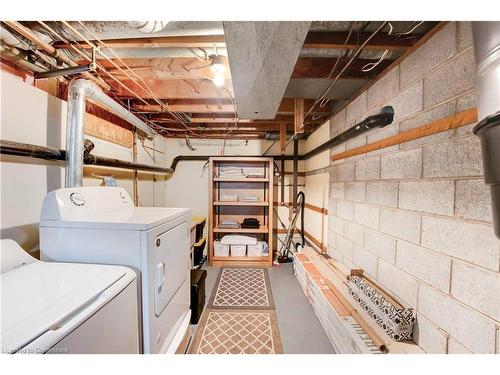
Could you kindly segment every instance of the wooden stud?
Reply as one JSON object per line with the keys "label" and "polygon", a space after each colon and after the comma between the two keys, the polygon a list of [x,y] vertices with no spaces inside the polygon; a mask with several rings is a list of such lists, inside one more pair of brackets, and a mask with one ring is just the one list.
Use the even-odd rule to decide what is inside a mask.
{"label": "wooden stud", "polygon": [[294,99],[294,124],[295,134],[304,132],[304,99]]}
{"label": "wooden stud", "polygon": [[281,123],[280,126],[280,153],[281,155],[285,155],[286,142],[287,128],[287,124],[285,123]]}

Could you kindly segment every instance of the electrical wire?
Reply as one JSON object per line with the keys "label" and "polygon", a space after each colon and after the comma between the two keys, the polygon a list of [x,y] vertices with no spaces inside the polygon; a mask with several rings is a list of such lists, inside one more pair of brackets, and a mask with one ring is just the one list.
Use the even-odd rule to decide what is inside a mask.
{"label": "electrical wire", "polygon": [[[380,64],[383,60],[390,52],[390,50],[386,49],[378,60],[378,61],[365,64],[362,68],[361,71],[364,72],[368,72],[372,70]],[[391,23],[389,22],[388,24],[390,29],[389,30],[387,34],[387,35],[391,35],[393,31],[393,27]]]}
{"label": "electrical wire", "polygon": [[[160,108],[165,109],[181,124],[186,128],[186,130],[193,134],[195,134],[184,122],[178,115],[169,109],[167,105],[157,98],[154,93],[146,83],[143,78],[138,75],[115,53],[113,49],[108,46],[93,34],[91,30],[85,25],[80,21],[78,21],[82,27],[86,29],[92,37],[96,40],[104,47],[108,49],[137,79],[135,79],[128,74],[117,64],[97,47],[97,46],[86,38],[82,34],[72,27],[69,23],[65,21],[61,21],[64,25],[72,30],[76,34],[80,37],[90,46],[96,49],[98,53],[111,63],[131,80],[138,86],[144,90],[150,93],[153,98],[160,106]],[[141,81],[143,85],[139,84],[137,80]]]}
{"label": "electrical wire", "polygon": [[[144,104],[149,105],[149,103],[137,94],[122,82],[113,75],[97,61],[96,64],[100,70],[101,70],[107,75],[135,97],[144,103]],[[86,59],[92,62],[92,58],[77,48],[65,38],[55,31],[42,21],[37,21],[45,28],[56,35],[62,40],[70,46],[73,50]],[[69,28],[77,35],[82,38],[94,48],[94,51],[99,51],[99,49],[89,41],[80,33],[65,21],[60,21],[64,24]],[[83,50],[82,46],[79,42],[75,41],[76,44]],[[133,82],[137,84],[136,80],[133,79],[124,72]],[[188,130],[190,129],[181,121],[183,120],[178,119]],[[100,53],[113,63],[103,52]],[[146,122],[151,126],[152,124],[149,120],[145,119]],[[165,104],[161,102],[161,108],[165,108]],[[122,103],[122,102],[118,97],[118,101]],[[177,119],[174,114],[173,117]],[[84,27],[86,26],[82,24]]]}
{"label": "electrical wire", "polygon": [[[142,77],[141,77],[123,61],[121,57],[117,55],[115,51],[101,40],[84,24],[80,21],[78,21],[81,25],[94,39],[98,41],[100,45],[110,51],[125,67],[132,74],[140,81],[142,82],[142,85],[138,84],[137,80],[129,76],[121,67],[116,64],[107,56],[103,52],[97,51],[102,55],[137,85],[150,94],[155,102],[160,105],[160,112],[164,112],[165,110],[176,120],[190,133],[193,135],[203,137],[203,134],[198,134],[193,131],[183,120],[180,115],[173,111],[169,108],[167,103],[165,103],[158,98],[152,90],[147,84]],[[203,79],[210,79],[212,78],[199,75]],[[86,43],[90,43],[87,39]],[[81,38],[84,36],[80,34]],[[191,69],[186,69],[189,71]]]}
{"label": "electrical wire", "polygon": [[411,33],[415,30],[426,21],[419,21],[412,27],[408,30],[409,31],[397,33],[395,34],[397,38],[401,37],[401,36],[410,34]]}
{"label": "electrical wire", "polygon": [[[168,104],[164,103],[159,99],[158,99],[154,93],[149,87],[142,77],[138,76],[114,51],[111,47],[107,46],[104,42],[97,38],[87,26],[80,21],[78,21],[83,28],[96,40],[98,41],[100,45],[108,50],[135,76],[144,84],[142,85],[138,84],[138,82],[127,74],[124,70],[101,51],[91,42],[80,33],[72,27],[69,23],[62,21],[64,24],[80,37],[89,45],[97,49],[97,52],[101,54],[126,76],[143,89],[149,92],[155,102],[159,104],[161,110],[166,109],[179,123],[185,127],[187,131],[194,135],[198,135],[189,127],[183,121],[178,114],[168,108]],[[192,49],[192,51],[201,61],[209,61],[208,55],[205,52],[205,60],[201,58]],[[234,131],[237,126],[237,120],[236,122]],[[202,77],[206,79],[211,77]]]}
{"label": "electrical wire", "polygon": [[364,65],[361,69],[362,72],[368,72],[372,70],[380,64],[388,54],[389,54],[390,50],[385,50],[379,59],[375,62],[371,62]]}
{"label": "electrical wire", "polygon": [[389,23],[386,21],[384,21],[357,49],[351,58],[344,66],[341,71],[337,74],[333,81],[324,92],[319,99],[315,101],[309,110],[305,115],[304,118],[309,115],[320,101],[326,98],[326,97],[338,80],[350,66],[354,60],[358,57],[362,50],[376,34],[382,30]]}

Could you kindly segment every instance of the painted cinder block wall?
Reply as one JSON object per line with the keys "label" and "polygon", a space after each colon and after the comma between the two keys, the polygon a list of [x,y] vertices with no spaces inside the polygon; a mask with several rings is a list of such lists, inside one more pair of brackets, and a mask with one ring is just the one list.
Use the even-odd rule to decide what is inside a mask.
{"label": "painted cinder block wall", "polygon": [[[328,253],[349,267],[359,267],[417,312],[416,341],[427,353],[500,353],[500,276],[499,271],[500,241],[494,237],[489,189],[484,185],[479,140],[471,132],[473,124],[384,149],[332,162],[329,169]],[[476,106],[474,83],[474,64],[471,29],[468,22],[450,22],[412,54],[330,120],[330,138],[387,105],[393,105],[396,118],[391,126],[373,131],[331,150],[331,155],[363,145],[465,110]]]}

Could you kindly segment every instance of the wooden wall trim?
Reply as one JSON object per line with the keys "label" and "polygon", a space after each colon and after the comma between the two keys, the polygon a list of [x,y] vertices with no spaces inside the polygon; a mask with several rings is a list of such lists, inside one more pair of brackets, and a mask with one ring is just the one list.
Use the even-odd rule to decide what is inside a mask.
{"label": "wooden wall trim", "polygon": [[421,126],[378,141],[343,152],[331,156],[332,161],[338,160],[366,153],[417,139],[427,136],[468,125],[477,121],[477,108],[473,108],[449,117],[443,118]]}
{"label": "wooden wall trim", "polygon": [[[306,175],[306,173],[304,172],[299,172],[297,173],[299,177],[305,177]],[[286,172],[285,170],[284,174],[287,176],[292,175],[293,177],[293,172]]]}
{"label": "wooden wall trim", "polygon": [[[306,203],[305,206],[305,208],[322,214],[327,215],[328,215],[328,209],[326,208],[320,207]],[[285,206],[292,206],[292,202],[284,202],[285,204]],[[274,204],[274,206],[280,206],[280,202],[273,202]]]}
{"label": "wooden wall trim", "polygon": [[304,231],[305,236],[316,246],[323,252],[327,252],[327,248],[324,244],[309,233],[306,231]]}
{"label": "wooden wall trim", "polygon": [[[316,246],[324,252],[328,251],[327,250],[327,246],[323,243],[317,239],[308,232],[304,230],[304,234],[306,238],[310,241]],[[287,232],[286,230],[282,229],[276,229],[275,228],[274,233],[281,234],[286,234]],[[295,232],[298,233],[298,231]]]}
{"label": "wooden wall trim", "polygon": [[328,209],[321,207],[316,206],[306,203],[305,206],[305,208],[309,209],[316,212],[326,215],[328,215]]}

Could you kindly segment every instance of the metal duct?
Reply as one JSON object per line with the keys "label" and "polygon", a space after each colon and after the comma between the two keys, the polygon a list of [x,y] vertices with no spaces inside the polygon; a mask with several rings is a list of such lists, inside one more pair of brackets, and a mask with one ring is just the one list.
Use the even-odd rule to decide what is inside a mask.
{"label": "metal duct", "polygon": [[494,226],[496,236],[500,239],[500,22],[473,22],[472,26],[476,64],[476,79],[478,103],[478,117],[480,121],[474,129],[474,134],[480,137],[485,179],[486,184],[490,185]]}
{"label": "metal duct", "polygon": [[133,28],[144,33],[149,33],[147,34],[156,33],[162,30],[167,26],[168,22],[169,21],[128,21],[128,24]]}
{"label": "metal duct", "polygon": [[97,85],[90,81],[83,79],[77,79],[70,84],[68,90],[68,110],[67,121],[66,144],[66,158],[67,162],[66,171],[66,187],[81,187],[83,182],[84,146],[85,103],[86,98],[108,109],[137,128],[143,131],[149,136],[153,136],[157,134],[156,132],[143,122],[105,94]]}

